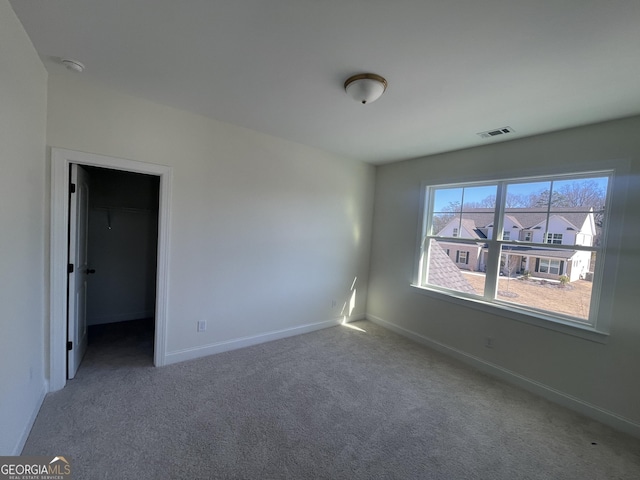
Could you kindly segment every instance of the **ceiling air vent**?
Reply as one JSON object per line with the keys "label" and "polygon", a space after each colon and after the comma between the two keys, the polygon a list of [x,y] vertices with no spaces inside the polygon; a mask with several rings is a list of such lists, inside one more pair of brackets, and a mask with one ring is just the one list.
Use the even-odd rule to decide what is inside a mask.
{"label": "ceiling air vent", "polygon": [[476,135],[478,135],[482,138],[489,138],[498,136],[506,134],[513,133],[514,132],[513,128],[507,126],[501,128],[490,130],[485,132],[481,132]]}

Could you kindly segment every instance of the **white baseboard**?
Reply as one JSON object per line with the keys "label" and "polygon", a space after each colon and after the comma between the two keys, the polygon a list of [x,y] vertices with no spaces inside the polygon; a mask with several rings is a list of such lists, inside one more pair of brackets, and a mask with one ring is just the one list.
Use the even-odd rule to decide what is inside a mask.
{"label": "white baseboard", "polygon": [[[316,323],[303,325],[285,329],[225,341],[207,345],[190,348],[167,353],[165,357],[164,365],[167,365],[193,359],[237,349],[298,335],[338,325],[342,322],[341,318]],[[356,320],[356,317],[352,317],[348,321]]]}
{"label": "white baseboard", "polygon": [[457,359],[489,375],[499,378],[565,407],[598,421],[615,429],[640,438],[640,425],[626,418],[541,383],[462,351],[439,342],[373,315],[367,314],[366,318],[374,323],[440,352]]}
{"label": "white baseboard", "polygon": [[350,316],[352,317],[344,318],[340,319],[339,323],[349,323],[366,319],[366,315],[364,314],[359,314],[355,315]]}
{"label": "white baseboard", "polygon": [[17,456],[21,454],[41,407],[45,397],[49,389],[48,383],[45,379],[43,383],[34,407],[29,416],[28,420],[23,429],[22,433],[18,439],[11,455],[13,456]]}

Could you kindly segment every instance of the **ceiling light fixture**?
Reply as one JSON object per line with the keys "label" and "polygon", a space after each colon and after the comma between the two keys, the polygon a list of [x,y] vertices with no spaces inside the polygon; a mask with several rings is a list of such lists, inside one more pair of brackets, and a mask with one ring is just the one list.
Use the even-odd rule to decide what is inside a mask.
{"label": "ceiling light fixture", "polygon": [[61,62],[67,69],[75,72],[80,73],[84,71],[85,67],[82,63],[76,60],[65,58],[61,58]]}
{"label": "ceiling light fixture", "polygon": [[371,103],[378,99],[383,94],[387,87],[387,80],[377,74],[369,73],[362,73],[350,77],[345,81],[344,86],[346,93],[352,97],[356,101],[363,104]]}

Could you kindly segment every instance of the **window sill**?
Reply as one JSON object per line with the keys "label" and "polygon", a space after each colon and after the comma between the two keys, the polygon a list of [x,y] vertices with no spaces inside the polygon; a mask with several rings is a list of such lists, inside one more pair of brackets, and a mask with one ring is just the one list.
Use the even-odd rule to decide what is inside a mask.
{"label": "window sill", "polygon": [[415,292],[421,294],[469,308],[475,309],[528,324],[603,344],[607,343],[609,336],[608,332],[603,332],[586,325],[581,325],[535,312],[531,312],[518,309],[505,305],[496,303],[490,303],[481,299],[471,298],[462,298],[437,290],[412,284],[411,285]]}

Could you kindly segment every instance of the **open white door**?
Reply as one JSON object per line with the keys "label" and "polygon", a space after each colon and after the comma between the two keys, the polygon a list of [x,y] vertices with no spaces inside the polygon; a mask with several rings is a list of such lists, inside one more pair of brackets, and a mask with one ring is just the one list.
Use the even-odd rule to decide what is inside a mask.
{"label": "open white door", "polygon": [[69,249],[69,260],[70,268],[68,290],[68,350],[67,375],[69,379],[74,378],[86,350],[87,342],[86,304],[87,298],[87,277],[89,273],[88,264],[87,239],[88,235],[88,211],[89,189],[88,173],[78,165],[71,163],[71,186],[69,220],[70,224]]}

